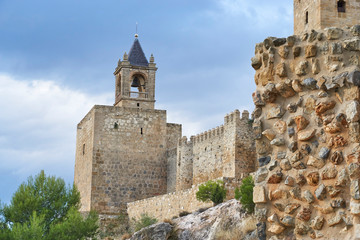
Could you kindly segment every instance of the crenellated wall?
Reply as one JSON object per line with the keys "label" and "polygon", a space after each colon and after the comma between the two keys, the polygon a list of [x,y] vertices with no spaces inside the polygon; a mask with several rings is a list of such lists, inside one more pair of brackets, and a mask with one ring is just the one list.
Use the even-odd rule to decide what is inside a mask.
{"label": "crenellated wall", "polygon": [[360,60],[360,25],[348,29],[330,28],[320,31],[312,31],[299,36],[291,36],[287,38],[268,38],[263,42],[256,45],[252,66],[256,70],[255,77],[257,88],[253,95],[255,105],[253,126],[259,167],[255,174],[254,202],[256,203],[256,216],[259,222],[259,239],[312,239],[316,238],[329,239],[359,239],[360,233],[359,217],[360,213],[360,130],[359,126],[360,114]]}

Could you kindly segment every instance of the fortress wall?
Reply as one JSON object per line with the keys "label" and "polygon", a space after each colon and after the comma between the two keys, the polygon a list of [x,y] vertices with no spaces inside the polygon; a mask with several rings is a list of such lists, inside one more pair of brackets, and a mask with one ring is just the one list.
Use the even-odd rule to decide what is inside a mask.
{"label": "fortress wall", "polygon": [[179,139],[177,153],[177,163],[176,182],[176,191],[178,191],[187,189],[191,188],[191,187],[193,183],[193,144],[194,137],[193,136],[189,142],[186,137],[182,137],[184,138]]}
{"label": "fortress wall", "polygon": [[[170,219],[182,212],[193,212],[199,209],[214,206],[211,202],[206,203],[196,200],[196,194],[199,185],[195,185],[188,189],[179,191],[160,196],[158,196],[134,202],[127,203],[127,209],[130,220],[131,218],[139,219],[142,214],[146,213],[150,216],[154,217],[160,221],[162,221],[165,219]],[[223,180],[228,193],[227,194],[227,199],[232,199],[235,187],[240,183],[231,178],[220,178],[220,180]]]}
{"label": "fortress wall", "polygon": [[167,173],[166,144],[167,134],[166,111],[159,110],[113,107],[109,106],[94,106],[95,120],[94,157],[92,179],[92,204],[91,208],[103,214],[115,214],[126,207],[127,202],[138,200],[166,193]]}
{"label": "fortress wall", "polygon": [[81,200],[81,204],[80,211],[87,212],[91,210],[91,200],[92,178],[93,154],[94,122],[94,110],[92,109],[81,121],[77,126],[76,149],[75,174],[74,172],[74,182],[80,192]]}
{"label": "fortress wall", "polygon": [[214,179],[222,176],[223,151],[224,141],[224,126],[218,127],[195,136],[193,146],[193,185],[205,182],[211,179]]}
{"label": "fortress wall", "polygon": [[360,26],[356,26],[348,30],[332,28],[317,32],[313,31],[301,36],[291,36],[287,38],[268,38],[256,46],[252,65],[256,71],[255,75],[256,91],[253,96],[255,106],[253,127],[259,167],[255,174],[254,201],[256,205],[255,216],[260,223],[257,228],[263,240],[275,235],[281,239],[312,239],[316,238],[333,239],[359,239],[360,191],[360,129],[359,125],[360,115]]}
{"label": "fortress wall", "polygon": [[167,193],[176,191],[176,175],[177,169],[176,167],[178,142],[182,135],[182,125],[178,124],[175,124],[167,123],[167,138],[166,142],[167,146]]}

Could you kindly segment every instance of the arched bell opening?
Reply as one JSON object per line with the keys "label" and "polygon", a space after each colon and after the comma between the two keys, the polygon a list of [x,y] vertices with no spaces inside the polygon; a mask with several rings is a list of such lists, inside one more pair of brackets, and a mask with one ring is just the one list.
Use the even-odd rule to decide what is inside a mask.
{"label": "arched bell opening", "polygon": [[143,75],[139,74],[134,74],[132,77],[131,84],[131,88],[130,97],[137,98],[147,98],[146,85],[146,81]]}

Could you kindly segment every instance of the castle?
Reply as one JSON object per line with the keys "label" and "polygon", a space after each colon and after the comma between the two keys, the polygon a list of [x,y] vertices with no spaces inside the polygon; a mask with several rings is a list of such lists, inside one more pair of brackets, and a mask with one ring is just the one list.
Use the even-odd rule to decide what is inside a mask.
{"label": "castle", "polygon": [[360,239],[360,56],[360,24],[360,0],[294,0],[294,35],[286,38],[270,37],[255,45],[255,55],[250,62],[255,71],[256,91],[252,94],[255,108],[250,121],[248,112],[235,111],[224,117],[224,125],[190,138],[182,137],[181,125],[166,123],[166,111],[154,109],[155,95],[155,73],[157,69],[152,55],[148,63],[136,37],[128,57],[126,53],[115,70],[116,86],[116,98],[114,106],[95,106],[78,125],[75,172],[75,182],[81,193],[82,211],[96,210],[103,214],[117,214],[125,208],[131,217],[136,217],[147,211],[159,219],[170,218],[183,210],[190,211],[202,206],[194,197],[198,184],[211,179],[223,179],[230,191],[246,174],[253,174],[255,183],[254,196],[258,239]]}

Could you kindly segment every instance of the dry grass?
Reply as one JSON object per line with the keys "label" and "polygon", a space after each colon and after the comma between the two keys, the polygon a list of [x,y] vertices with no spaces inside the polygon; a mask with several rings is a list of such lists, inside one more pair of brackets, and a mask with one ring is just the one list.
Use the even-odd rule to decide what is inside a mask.
{"label": "dry grass", "polygon": [[255,230],[257,221],[256,220],[253,216],[250,216],[245,219],[244,220],[228,229],[219,229],[216,233],[215,240],[240,240],[244,238],[248,233]]}
{"label": "dry grass", "polygon": [[256,220],[254,216],[249,216],[240,223],[239,230],[240,228],[245,235],[247,234],[247,233],[252,231],[256,229],[257,220]]}
{"label": "dry grass", "polygon": [[165,223],[169,223],[167,224],[173,225],[174,224],[172,220],[170,219],[164,219],[163,222]]}
{"label": "dry grass", "polygon": [[123,240],[129,239],[133,236],[131,235],[132,234],[126,233],[122,235],[120,239]]}

